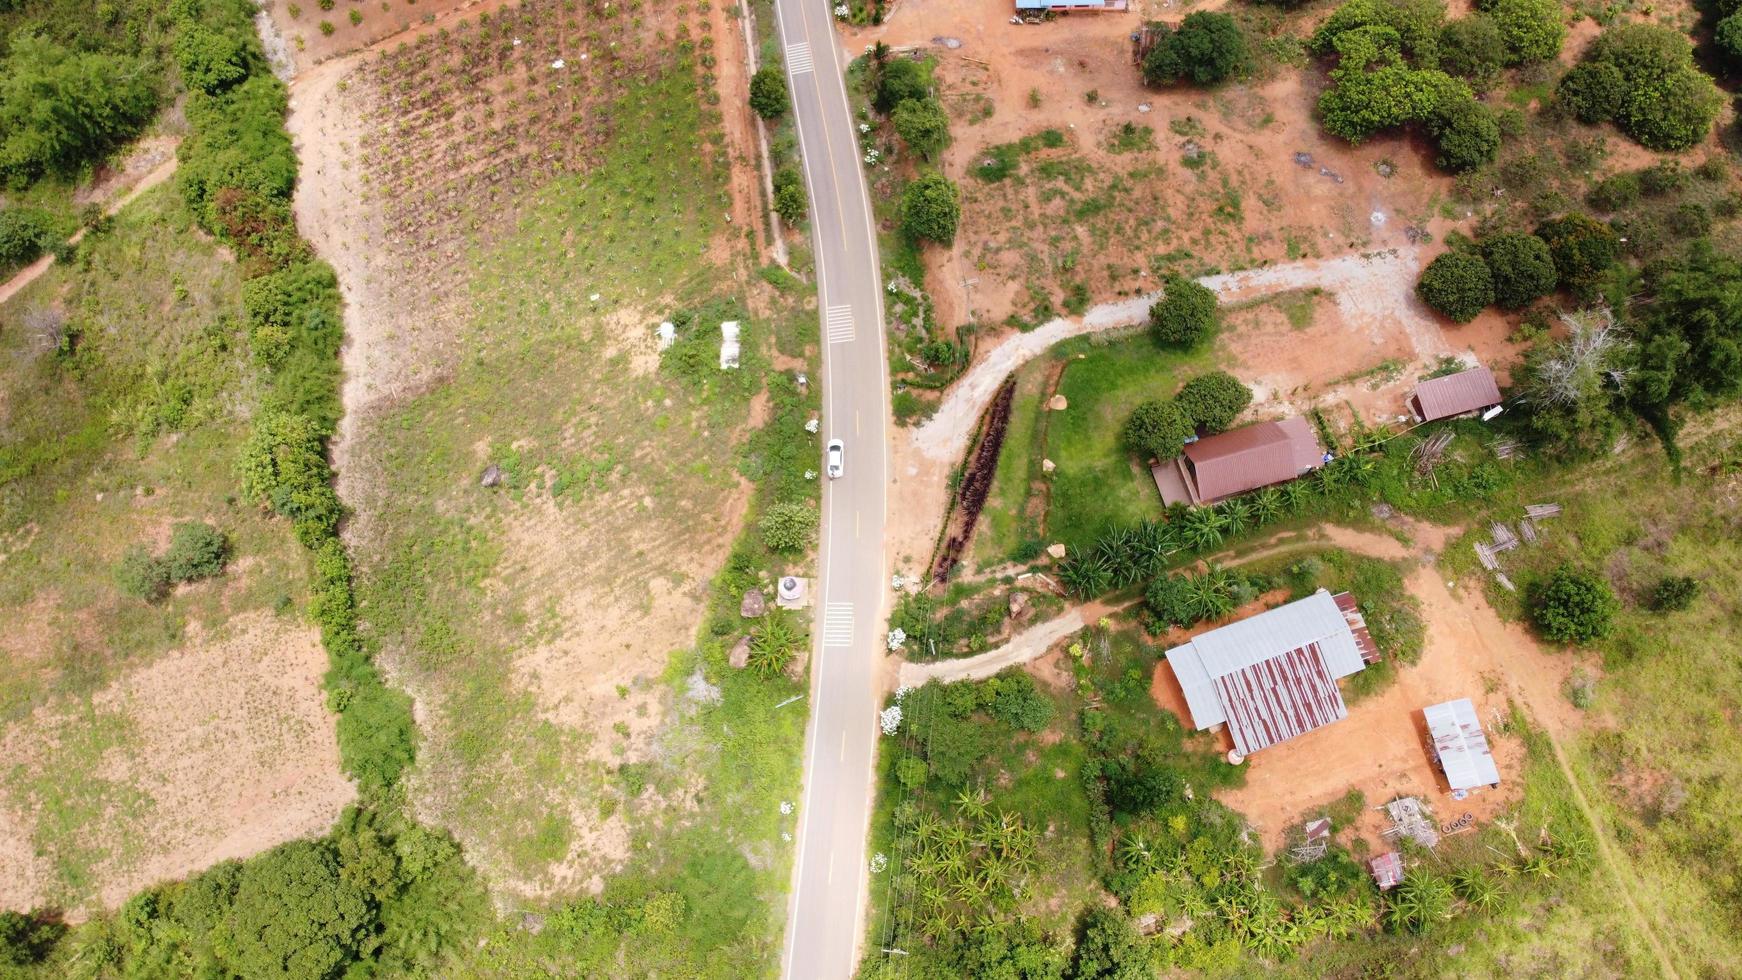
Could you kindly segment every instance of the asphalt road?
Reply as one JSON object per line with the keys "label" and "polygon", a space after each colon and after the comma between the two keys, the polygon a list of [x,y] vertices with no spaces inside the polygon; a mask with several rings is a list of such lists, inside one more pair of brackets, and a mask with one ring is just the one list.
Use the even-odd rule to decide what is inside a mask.
{"label": "asphalt road", "polygon": [[854,971],[868,869],[866,842],[872,799],[878,704],[876,669],[882,655],[884,601],[889,592],[883,544],[887,508],[889,389],[876,239],[855,128],[845,93],[844,64],[828,0],[776,0],[777,20],[810,199],[823,357],[823,441],[838,437],[845,443],[845,473],[824,487],[819,597],[813,641],[810,724],[805,744],[804,783],[782,971],[790,980],[827,980],[850,977]]}

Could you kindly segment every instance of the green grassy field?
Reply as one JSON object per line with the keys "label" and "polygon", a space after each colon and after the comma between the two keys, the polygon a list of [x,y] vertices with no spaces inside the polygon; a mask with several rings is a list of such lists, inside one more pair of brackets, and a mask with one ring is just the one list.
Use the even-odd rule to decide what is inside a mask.
{"label": "green grassy field", "polygon": [[[122,868],[151,849],[145,831],[150,805],[129,765],[161,766],[162,760],[139,759],[126,714],[91,704],[92,694],[244,613],[266,610],[293,629],[308,589],[305,562],[286,525],[237,500],[236,463],[260,382],[247,354],[236,268],[208,238],[198,235],[180,198],[168,187],[148,192],[81,248],[76,262],[57,265],[6,305],[7,327],[0,334],[0,618],[14,625],[0,644],[8,656],[9,678],[0,689],[0,730],[24,739],[54,735],[52,758],[8,762],[0,785],[9,804],[35,812],[34,847],[53,862],[61,901],[73,906],[93,897],[99,865]],[[221,580],[183,587],[152,604],[123,595],[114,568],[128,546],[160,547],[172,521],[206,520],[224,532],[232,545],[231,571]]]}
{"label": "green grassy field", "polygon": [[[1086,548],[1106,528],[1161,516],[1162,502],[1146,467],[1138,465],[1122,445],[1121,430],[1131,411],[1143,400],[1170,398],[1182,383],[1214,363],[1208,348],[1182,355],[1158,349],[1148,335],[1139,335],[1102,344],[1076,340],[1059,346],[1048,357],[1067,362],[1057,391],[1065,396],[1069,407],[1063,412],[1048,412],[1045,454],[1056,463],[1045,527],[1047,540]],[[1046,411],[1037,402],[1033,411]]]}

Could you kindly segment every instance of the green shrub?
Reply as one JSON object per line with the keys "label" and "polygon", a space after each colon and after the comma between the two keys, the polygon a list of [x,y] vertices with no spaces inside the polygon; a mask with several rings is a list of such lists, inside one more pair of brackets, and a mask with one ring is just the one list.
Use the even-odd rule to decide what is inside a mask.
{"label": "green shrub", "polygon": [[1493,18],[1483,14],[1475,14],[1446,23],[1439,36],[1440,66],[1447,73],[1470,80],[1476,87],[1484,89],[1493,84],[1510,58],[1510,53]]}
{"label": "green shrub", "polygon": [[1607,176],[1594,187],[1587,196],[1587,201],[1595,208],[1601,211],[1612,212],[1622,210],[1638,202],[1642,192],[1641,176],[1638,172],[1628,171]]}
{"label": "green shrub", "polygon": [[1148,400],[1139,404],[1127,419],[1122,431],[1125,445],[1141,459],[1167,460],[1179,455],[1187,439],[1195,434],[1195,427],[1183,409],[1174,401]]}
{"label": "green shrub", "polygon": [[1438,40],[1445,10],[1443,0],[1349,0],[1335,10],[1313,35],[1310,46],[1320,56],[1338,52],[1337,42],[1342,35],[1364,29],[1379,28],[1391,33],[1400,52],[1413,59],[1423,68],[1434,68],[1438,63]]}
{"label": "green shrub", "polygon": [[1542,223],[1534,233],[1548,246],[1560,283],[1577,288],[1588,287],[1619,257],[1621,243],[1614,230],[1607,225],[1583,214],[1573,213]]}
{"label": "green shrub", "polygon": [[1318,859],[1287,866],[1283,878],[1304,898],[1320,901],[1341,898],[1358,889],[1367,877],[1361,866],[1340,847],[1332,847]]}
{"label": "green shrub", "polygon": [[767,613],[751,631],[748,667],[762,677],[776,677],[787,669],[805,641],[805,636],[786,610],[777,608]]}
{"label": "green shrub", "polygon": [[297,537],[306,547],[318,547],[335,534],[342,508],[330,484],[331,472],[324,454],[323,433],[307,416],[283,412],[266,412],[257,417],[244,447],[240,468],[244,496],[291,520]]}
{"label": "green shrub", "polygon": [[1742,66],[1742,12],[1729,14],[1718,21],[1714,29],[1714,43],[1721,54],[1728,60],[1732,67]]}
{"label": "green shrub", "polygon": [[1157,23],[1150,26],[1157,34],[1155,43],[1143,62],[1142,70],[1145,81],[1156,86],[1187,79],[1199,85],[1213,85],[1250,70],[1251,56],[1244,34],[1233,17],[1225,13],[1199,11],[1187,14],[1176,29]]}
{"label": "green shrub", "polygon": [[933,159],[950,141],[948,117],[942,105],[934,98],[927,97],[923,99],[907,99],[898,104],[891,114],[891,121],[897,133],[908,146],[927,160]]}
{"label": "green shrub", "polygon": [[1445,878],[1424,870],[1412,869],[1406,873],[1403,882],[1386,897],[1385,922],[1390,931],[1418,936],[1430,933],[1434,928],[1452,917],[1454,894],[1450,884]]}
{"label": "green shrub", "polygon": [[61,922],[8,910],[0,910],[0,966],[24,967],[38,963],[45,959],[68,929]]}
{"label": "green shrub", "polygon": [[1506,309],[1523,309],[1539,298],[1553,292],[1557,283],[1557,272],[1547,244],[1533,235],[1513,232],[1498,234],[1481,242],[1482,253],[1492,277],[1496,305]]}
{"label": "green shrub", "polygon": [[1171,626],[1187,626],[1199,621],[1200,617],[1196,614],[1189,577],[1182,575],[1167,574],[1156,576],[1145,589],[1144,598],[1146,610],[1159,622]]}
{"label": "green shrub", "polygon": [[804,502],[789,502],[770,505],[759,519],[758,527],[766,547],[775,552],[799,552],[808,549],[815,539],[819,521],[819,515],[815,508]]}
{"label": "green shrub", "polygon": [[774,208],[781,219],[790,225],[796,225],[806,217],[808,210],[808,197],[802,176],[794,167],[783,167],[775,173],[773,178],[774,196]]}
{"label": "green shrub", "polygon": [[1473,319],[1496,298],[1493,278],[1488,266],[1479,254],[1453,250],[1436,257],[1423,272],[1416,286],[1416,293],[1427,305],[1456,322],[1465,323]]}
{"label": "green shrub", "polygon": [[1509,53],[1508,65],[1552,60],[1558,54],[1566,34],[1561,6],[1558,0],[1479,0],[1477,7],[1493,19]]}
{"label": "green shrub", "polygon": [[22,207],[9,206],[0,208],[0,268],[25,264],[34,261],[44,250],[47,244],[53,237],[46,218],[40,211]]}
{"label": "green shrub", "polygon": [[1593,573],[1563,564],[1553,571],[1545,581],[1536,584],[1530,597],[1532,620],[1547,638],[1561,643],[1584,644],[1606,636],[1612,631],[1614,618],[1620,609],[1620,603],[1606,581]]}
{"label": "green shrub", "polygon": [[1655,586],[1652,593],[1651,605],[1654,610],[1662,612],[1683,611],[1690,607],[1699,594],[1700,589],[1697,580],[1689,576],[1665,576]]}
{"label": "green shrub", "polygon": [[749,100],[752,109],[763,119],[775,119],[786,111],[789,104],[789,95],[783,71],[777,66],[769,65],[758,70],[751,78]]}
{"label": "green shrub", "polygon": [[929,170],[909,183],[903,193],[901,204],[901,224],[904,232],[915,241],[927,240],[941,244],[953,242],[960,219],[960,204],[958,191],[955,184],[939,172]]}
{"label": "green shrub", "polygon": [[1689,148],[1705,138],[1722,105],[1723,97],[1711,80],[1693,65],[1691,45],[1685,35],[1671,28],[1647,23],[1628,23],[1609,28],[1592,43],[1584,59],[1585,64],[1608,64],[1616,74],[1580,67],[1568,73],[1561,83],[1562,98],[1580,119],[1591,123],[1612,117],[1623,132],[1651,150],[1676,151]]}
{"label": "green shrub", "polygon": [[1150,307],[1150,328],[1158,341],[1169,346],[1189,348],[1213,335],[1220,323],[1218,301],[1213,290],[1180,275],[1170,273],[1164,278],[1162,298]]}
{"label": "green shrub", "polygon": [[162,560],[167,574],[175,583],[188,582],[216,576],[222,573],[230,555],[230,544],[226,534],[206,522],[184,521],[173,525],[171,540]]}
{"label": "green shrub", "polygon": [[1175,403],[1195,425],[1211,433],[1222,432],[1252,401],[1252,391],[1226,371],[1215,371],[1190,379],[1175,396]]}
{"label": "green shrub", "polygon": [[207,93],[215,93],[246,78],[249,73],[246,46],[242,42],[199,23],[188,23],[177,29],[173,50],[184,84]]}
{"label": "green shrub", "polygon": [[1713,223],[1712,216],[1705,206],[1697,202],[1687,201],[1677,205],[1668,218],[1669,225],[1676,234],[1685,238],[1700,238],[1710,233]]}
{"label": "green shrub", "polygon": [[1017,667],[984,682],[988,695],[988,712],[997,720],[1021,731],[1036,732],[1043,730],[1050,724],[1056,713],[1054,702],[1038,689],[1032,676]]}
{"label": "green shrub", "polygon": [[337,976],[367,948],[377,923],[376,902],[354,875],[342,874],[334,852],[326,842],[301,840],[285,844],[241,865],[224,931],[228,965],[239,976],[323,978]]}
{"label": "green shrub", "polygon": [[125,595],[148,602],[154,602],[166,596],[172,583],[164,563],[155,557],[143,545],[133,545],[125,551],[115,570],[117,585]]}
{"label": "green shrub", "polygon": [[1684,189],[1688,182],[1688,173],[1677,160],[1662,160],[1638,172],[1641,190],[1645,193],[1654,196],[1667,195]]}

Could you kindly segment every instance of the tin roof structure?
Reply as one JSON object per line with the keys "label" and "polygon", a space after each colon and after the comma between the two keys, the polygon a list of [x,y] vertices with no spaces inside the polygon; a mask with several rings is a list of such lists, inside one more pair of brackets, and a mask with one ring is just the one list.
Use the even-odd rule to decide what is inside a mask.
{"label": "tin roof structure", "polygon": [[1404,873],[1401,856],[1398,852],[1392,851],[1376,856],[1369,861],[1369,870],[1376,884],[1382,891],[1391,889],[1403,881]]}
{"label": "tin roof structure", "polygon": [[1423,422],[1448,418],[1500,404],[1502,400],[1496,381],[1491,371],[1485,367],[1478,367],[1421,382],[1416,388],[1412,406]]}
{"label": "tin roof structure", "polygon": [[1203,634],[1166,654],[1184,695],[1195,727],[1200,730],[1227,723],[1236,751],[1245,755],[1346,717],[1347,711],[1336,682],[1364,668],[1362,649],[1348,618],[1331,593],[1321,590],[1315,594]]}
{"label": "tin roof structure", "polygon": [[1196,503],[1210,503],[1237,494],[1293,479],[1323,464],[1324,451],[1312,426],[1304,417],[1297,416],[1278,422],[1258,423],[1201,439],[1186,446],[1184,456],[1194,484]]}
{"label": "tin roof structure", "polygon": [[1450,787],[1454,791],[1496,785],[1500,782],[1500,776],[1489,745],[1472,701],[1468,697],[1426,707],[1423,711],[1438,759]]}

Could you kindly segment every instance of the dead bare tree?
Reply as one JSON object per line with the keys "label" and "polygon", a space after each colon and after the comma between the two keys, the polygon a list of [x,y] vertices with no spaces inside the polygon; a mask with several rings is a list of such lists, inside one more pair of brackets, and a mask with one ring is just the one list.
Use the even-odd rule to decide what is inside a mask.
{"label": "dead bare tree", "polygon": [[1625,371],[1617,365],[1618,358],[1630,345],[1617,329],[1612,311],[1604,306],[1581,311],[1561,313],[1560,318],[1569,328],[1569,337],[1537,364],[1530,396],[1535,400],[1553,405],[1573,407],[1582,403],[1601,387],[1603,379],[1607,378],[1619,388],[1625,384]]}

